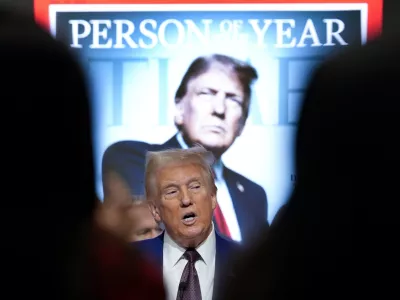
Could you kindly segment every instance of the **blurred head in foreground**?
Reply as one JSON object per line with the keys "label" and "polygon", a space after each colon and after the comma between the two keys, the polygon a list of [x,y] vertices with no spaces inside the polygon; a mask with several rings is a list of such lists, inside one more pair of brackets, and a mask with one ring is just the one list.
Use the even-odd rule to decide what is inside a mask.
{"label": "blurred head in foreground", "polygon": [[127,242],[132,242],[151,238],[155,237],[161,233],[160,223],[156,222],[150,211],[148,204],[144,196],[132,196],[128,186],[120,176],[116,173],[111,172],[104,177],[103,183],[105,195],[103,204],[100,204],[97,216],[98,223],[105,229],[120,237]]}

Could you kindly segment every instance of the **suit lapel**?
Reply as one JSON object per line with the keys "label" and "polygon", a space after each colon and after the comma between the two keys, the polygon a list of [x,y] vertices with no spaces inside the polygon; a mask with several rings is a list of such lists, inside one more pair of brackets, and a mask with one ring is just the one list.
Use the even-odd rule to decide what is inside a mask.
{"label": "suit lapel", "polygon": [[223,282],[233,275],[230,271],[232,271],[228,267],[230,252],[229,244],[227,241],[220,237],[218,233],[216,233],[216,252],[215,267],[214,284],[213,295],[213,299],[217,299],[218,295],[221,291],[221,282]]}
{"label": "suit lapel", "polygon": [[218,295],[220,288],[219,284],[221,279],[222,279],[222,271],[224,263],[224,258],[223,251],[224,253],[224,248],[221,242],[221,239],[217,233],[216,234],[216,248],[215,269],[214,282],[213,295],[213,299],[216,299]]}
{"label": "suit lapel", "polygon": [[227,248],[224,242],[226,242],[218,235],[220,234],[216,233],[216,260],[215,265],[216,273],[220,273],[218,272],[222,269],[226,262],[229,250]]}
{"label": "suit lapel", "polygon": [[153,258],[154,256],[156,266],[158,266],[161,273],[162,275],[163,273],[163,250],[164,236],[164,232],[162,232],[155,240],[155,242],[153,250]]}
{"label": "suit lapel", "polygon": [[252,216],[247,216],[248,209],[246,206],[246,191],[244,185],[240,181],[238,177],[230,170],[224,166],[223,173],[234,208],[240,230],[241,230],[242,240],[245,239],[245,233],[247,232],[248,218]]}
{"label": "suit lapel", "polygon": [[175,135],[163,144],[162,145],[162,149],[177,148],[182,148],[179,143],[177,139],[177,136]]}

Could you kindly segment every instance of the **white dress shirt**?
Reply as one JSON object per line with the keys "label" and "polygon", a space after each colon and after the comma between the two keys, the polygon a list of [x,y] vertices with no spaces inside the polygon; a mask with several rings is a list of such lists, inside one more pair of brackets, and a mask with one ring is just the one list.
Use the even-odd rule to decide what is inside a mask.
{"label": "white dress shirt", "polygon": [[[223,176],[223,165],[221,160],[218,160],[213,166],[214,171],[216,176],[215,183],[218,189],[217,194],[217,200],[230,232],[232,239],[238,242],[242,240],[240,229],[235,211],[231,197],[225,180]],[[189,148],[182,136],[180,132],[177,135],[178,142],[184,150]]]}
{"label": "white dress shirt", "polygon": [[[188,261],[182,256],[186,250],[175,243],[165,230],[163,249],[163,275],[167,297],[167,300],[176,300],[179,286],[183,271]],[[216,241],[214,228],[213,226],[211,233],[203,243],[196,248],[202,259],[197,261],[195,265],[198,275],[202,297],[202,300],[212,300],[214,283],[216,248]]]}

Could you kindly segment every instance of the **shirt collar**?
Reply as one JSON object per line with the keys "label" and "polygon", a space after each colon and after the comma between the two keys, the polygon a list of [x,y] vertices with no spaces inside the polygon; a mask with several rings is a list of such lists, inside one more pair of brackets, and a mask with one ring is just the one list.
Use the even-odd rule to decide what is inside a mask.
{"label": "shirt collar", "polygon": [[[185,253],[186,249],[180,246],[170,237],[165,230],[164,237],[164,259],[166,268],[171,268],[175,266],[178,261],[182,258],[184,253]],[[210,265],[212,263],[216,253],[216,240],[214,228],[213,223],[211,232],[205,241],[202,242],[196,249],[199,254],[206,265]]]}
{"label": "shirt collar", "polygon": [[[219,159],[213,164],[213,168],[215,173],[216,179],[217,181],[222,180],[223,180],[223,165],[221,159]],[[178,142],[183,149],[188,149],[189,147],[184,140],[181,132],[178,132],[176,136]]]}
{"label": "shirt collar", "polygon": [[215,173],[216,181],[224,180],[223,179],[223,165],[221,160],[217,160],[213,165],[213,168]]}
{"label": "shirt collar", "polygon": [[182,135],[181,132],[178,132],[176,136],[177,138],[177,140],[180,145],[183,149],[188,149],[189,147],[184,140]]}

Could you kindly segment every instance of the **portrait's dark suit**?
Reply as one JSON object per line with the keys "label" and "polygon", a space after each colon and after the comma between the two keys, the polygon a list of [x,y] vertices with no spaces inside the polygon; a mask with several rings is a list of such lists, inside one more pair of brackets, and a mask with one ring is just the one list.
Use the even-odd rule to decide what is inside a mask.
{"label": "portrait's dark suit", "polygon": [[[236,259],[241,253],[241,248],[239,244],[221,237],[217,232],[216,234],[216,247],[215,270],[214,280],[213,299],[219,298],[219,294],[225,284],[234,278]],[[164,233],[155,238],[132,243],[135,248],[139,250],[153,263],[157,266],[159,266],[161,273],[163,268],[163,255]]]}
{"label": "portrait's dark suit", "polygon": [[[231,197],[239,226],[241,231],[242,241],[245,242],[267,225],[267,195],[262,187],[230,169],[224,166],[223,175]],[[103,175],[111,171],[117,172],[126,181],[130,188],[132,194],[140,195],[144,194],[144,186],[145,156],[147,151],[158,151],[173,148],[181,148],[175,135],[165,143],[160,145],[134,141],[124,141],[118,142],[110,146],[104,153],[102,164],[102,171]]]}

